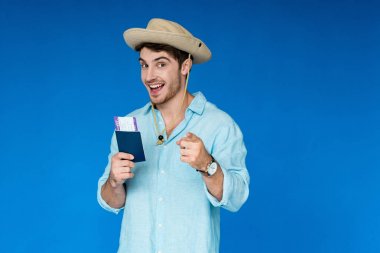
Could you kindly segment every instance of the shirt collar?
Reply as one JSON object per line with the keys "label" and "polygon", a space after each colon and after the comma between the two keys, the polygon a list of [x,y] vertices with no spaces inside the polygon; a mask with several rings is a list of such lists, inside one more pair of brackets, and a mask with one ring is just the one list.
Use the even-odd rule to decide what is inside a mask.
{"label": "shirt collar", "polygon": [[[207,101],[205,97],[202,93],[203,92],[196,92],[194,93],[193,94],[194,98],[190,105],[189,105],[188,109],[200,115],[203,113],[205,106]],[[149,113],[151,108],[151,103],[149,102],[143,107],[143,111],[146,113]]]}
{"label": "shirt collar", "polygon": [[193,94],[195,96],[193,100],[189,106],[188,109],[200,115],[203,113],[205,106],[207,101],[204,95],[200,92],[197,92]]}
{"label": "shirt collar", "polygon": [[148,114],[150,112],[151,106],[151,102],[149,102],[142,108],[142,112],[145,112],[143,113]]}

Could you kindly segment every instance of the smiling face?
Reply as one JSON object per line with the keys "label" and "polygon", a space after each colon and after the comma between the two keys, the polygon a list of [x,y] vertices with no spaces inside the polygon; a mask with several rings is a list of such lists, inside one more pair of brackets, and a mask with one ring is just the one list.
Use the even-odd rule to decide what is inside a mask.
{"label": "smiling face", "polygon": [[162,105],[166,103],[174,98],[179,97],[181,92],[185,88],[181,84],[184,78],[181,74],[181,72],[178,61],[173,57],[165,51],[161,51],[157,52],[145,47],[141,49],[139,61],[141,66],[141,78],[143,83],[147,89],[151,100],[155,105]]}

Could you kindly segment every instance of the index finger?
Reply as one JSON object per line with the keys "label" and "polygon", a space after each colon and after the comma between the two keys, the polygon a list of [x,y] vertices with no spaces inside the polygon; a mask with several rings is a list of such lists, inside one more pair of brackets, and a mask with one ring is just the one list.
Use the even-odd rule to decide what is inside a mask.
{"label": "index finger", "polygon": [[193,140],[193,141],[198,139],[199,137],[191,132],[188,132],[186,135],[186,136],[189,140]]}
{"label": "index finger", "polygon": [[190,139],[186,136],[183,137],[176,142],[176,144],[181,146],[184,141],[190,141]]}
{"label": "index finger", "polygon": [[114,157],[115,157],[121,160],[123,159],[128,160],[133,160],[134,158],[135,157],[131,154],[123,152],[120,152],[116,153]]}
{"label": "index finger", "polygon": [[176,142],[176,144],[182,147],[186,145],[186,143],[188,143],[193,142],[191,138],[186,135],[187,136],[182,137],[181,139]]}

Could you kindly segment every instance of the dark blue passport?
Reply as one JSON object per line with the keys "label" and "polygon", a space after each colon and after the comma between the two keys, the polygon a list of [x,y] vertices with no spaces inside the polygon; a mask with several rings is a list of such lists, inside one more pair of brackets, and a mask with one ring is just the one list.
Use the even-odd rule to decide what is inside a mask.
{"label": "dark blue passport", "polygon": [[145,161],[145,158],[143,146],[140,132],[115,131],[119,152],[123,152],[131,154],[134,156],[133,162],[140,162]]}

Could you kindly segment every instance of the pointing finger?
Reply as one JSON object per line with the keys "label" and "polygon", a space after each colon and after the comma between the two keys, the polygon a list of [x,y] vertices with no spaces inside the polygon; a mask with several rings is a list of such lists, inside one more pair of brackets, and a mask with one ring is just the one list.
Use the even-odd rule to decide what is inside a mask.
{"label": "pointing finger", "polygon": [[131,154],[126,153],[122,152],[118,152],[114,157],[115,157],[121,160],[122,159],[129,160],[133,160],[134,158],[135,157]]}
{"label": "pointing finger", "polygon": [[195,141],[196,141],[200,138],[198,136],[190,132],[189,131],[186,135],[186,137],[188,140]]}

